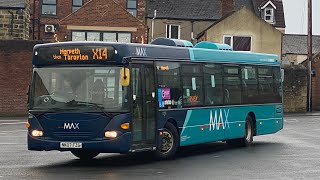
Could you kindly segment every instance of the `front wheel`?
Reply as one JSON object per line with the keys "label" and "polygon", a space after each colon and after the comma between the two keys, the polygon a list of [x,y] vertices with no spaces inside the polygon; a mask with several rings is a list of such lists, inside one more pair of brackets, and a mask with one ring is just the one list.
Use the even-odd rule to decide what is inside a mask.
{"label": "front wheel", "polygon": [[75,156],[81,159],[82,160],[88,160],[92,159],[98,155],[100,153],[96,152],[85,151],[77,150],[72,150],[71,153]]}
{"label": "front wheel", "polygon": [[179,144],[179,135],[177,129],[172,123],[168,122],[165,126],[163,130],[162,141],[161,147],[157,149],[155,153],[157,159],[162,160],[164,160],[173,159],[178,148]]}

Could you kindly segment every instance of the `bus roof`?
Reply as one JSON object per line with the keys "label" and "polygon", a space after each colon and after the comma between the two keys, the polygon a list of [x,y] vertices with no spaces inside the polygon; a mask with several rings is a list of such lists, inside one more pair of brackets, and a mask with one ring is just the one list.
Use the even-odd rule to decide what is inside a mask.
{"label": "bus roof", "polygon": [[[178,47],[146,44],[124,43],[94,42],[84,41],[86,42],[65,42],[41,44],[35,46],[33,56],[33,65],[38,66],[43,66],[57,64],[79,64],[83,63],[96,64],[107,64],[111,62],[117,64],[123,64],[123,58],[138,58],[142,60],[149,59],[185,61],[198,62],[210,62],[233,63],[245,64],[268,65],[281,65],[277,55],[269,54],[246,52],[221,50],[201,48]],[[61,54],[61,49],[66,50],[65,52],[71,52],[71,48],[79,48],[79,55],[86,55],[86,53],[92,54],[92,51],[97,47],[107,47],[108,53],[113,55],[105,59],[107,61],[72,61],[73,59],[66,61],[58,61],[52,57],[58,55],[60,50],[60,54],[63,58],[65,54]],[[42,49],[42,54],[48,54],[41,58],[39,53]],[[87,47],[93,48],[84,50]]]}

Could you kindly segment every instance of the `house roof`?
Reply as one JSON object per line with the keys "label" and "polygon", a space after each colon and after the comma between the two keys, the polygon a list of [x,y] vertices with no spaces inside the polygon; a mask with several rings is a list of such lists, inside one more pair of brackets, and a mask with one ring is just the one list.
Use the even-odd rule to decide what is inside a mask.
{"label": "house roof", "polygon": [[180,1],[174,0],[148,0],[147,5],[147,13],[146,17],[152,18],[154,14],[154,10],[157,10],[157,18],[179,19],[210,20],[216,20],[221,18],[221,5],[220,0],[178,0]]}
{"label": "house roof", "polygon": [[[153,18],[154,10],[157,10],[157,18],[177,19],[200,20],[217,20],[222,18],[221,5],[221,0],[178,0],[180,1],[174,0],[147,0],[147,13],[146,18]],[[234,11],[241,9],[241,7],[245,6],[253,11],[254,11],[254,7],[252,1],[253,0],[234,0],[235,4]]]}
{"label": "house roof", "polygon": [[0,8],[25,8],[26,2],[25,0],[0,0]]}
{"label": "house roof", "polygon": [[[157,18],[175,19],[198,20],[217,20],[222,18],[221,5],[221,0],[178,0],[180,1],[174,0],[147,0],[146,17],[149,18],[153,18],[154,10],[157,10]],[[235,5],[234,10],[235,11],[239,10],[244,6],[253,11],[257,16],[261,17],[260,8],[267,4],[270,1],[268,0],[234,0]],[[283,5],[282,0],[269,0],[273,3],[276,7],[275,14],[276,24],[273,25],[276,27],[285,28],[285,21],[284,16]]]}
{"label": "house roof", "polygon": [[[307,35],[298,35],[290,34],[286,34],[284,35],[283,36],[283,43],[282,54],[295,54],[304,55],[308,54],[307,43]],[[313,50],[313,54],[319,53],[320,51],[320,36],[313,36],[312,41]]]}
{"label": "house roof", "polygon": [[255,12],[259,17],[260,15],[260,9],[264,6],[270,1],[276,6],[275,14],[275,18],[276,22],[274,25],[275,27],[284,28],[285,28],[285,22],[284,13],[283,4],[282,0],[252,0],[253,3],[255,8]]}

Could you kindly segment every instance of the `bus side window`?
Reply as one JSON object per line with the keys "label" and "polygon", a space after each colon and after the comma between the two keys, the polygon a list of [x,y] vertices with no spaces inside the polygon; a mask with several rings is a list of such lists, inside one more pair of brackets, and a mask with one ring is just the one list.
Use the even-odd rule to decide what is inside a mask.
{"label": "bus side window", "polygon": [[171,62],[157,62],[156,64],[158,79],[158,107],[164,109],[169,109],[182,108],[182,94],[180,76],[180,65],[179,63]]}
{"label": "bus side window", "polygon": [[224,104],[241,104],[241,84],[240,79],[239,66],[229,66],[225,65],[223,69],[224,69],[224,90],[225,88],[224,95]]}
{"label": "bus side window", "polygon": [[242,98],[243,104],[253,104],[257,103],[258,90],[258,81],[257,76],[256,69],[254,66],[250,66],[246,65],[241,67],[242,81]]}
{"label": "bus side window", "polygon": [[203,68],[204,76],[205,99],[205,104],[208,105],[219,105],[223,104],[223,100],[222,77],[222,66],[218,64],[205,64]]}
{"label": "bus side window", "polygon": [[258,70],[259,89],[259,94],[261,103],[272,103],[274,100],[273,96],[274,98],[273,79],[272,68],[270,67],[259,67]]}

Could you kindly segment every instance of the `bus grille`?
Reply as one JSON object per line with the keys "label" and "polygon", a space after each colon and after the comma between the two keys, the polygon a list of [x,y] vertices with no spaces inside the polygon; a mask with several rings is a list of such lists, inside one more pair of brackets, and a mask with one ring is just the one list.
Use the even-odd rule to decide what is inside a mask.
{"label": "bus grille", "polygon": [[85,138],[83,139],[90,138],[92,136],[92,132],[57,132],[53,133],[53,136],[60,139],[63,138],[61,139],[76,138]]}

